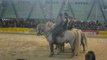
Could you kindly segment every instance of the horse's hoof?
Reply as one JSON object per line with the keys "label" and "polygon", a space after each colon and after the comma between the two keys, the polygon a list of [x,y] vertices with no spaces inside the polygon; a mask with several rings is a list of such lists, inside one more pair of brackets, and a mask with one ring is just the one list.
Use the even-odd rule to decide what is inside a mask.
{"label": "horse's hoof", "polygon": [[53,57],[53,53],[52,52],[49,56],[49,57]]}
{"label": "horse's hoof", "polygon": [[49,55],[49,57],[53,57],[53,55]]}
{"label": "horse's hoof", "polygon": [[64,52],[64,50],[61,50],[61,52]]}
{"label": "horse's hoof", "polygon": [[24,59],[16,59],[19,60],[26,60]]}
{"label": "horse's hoof", "polygon": [[71,57],[72,59],[74,55],[71,55]]}
{"label": "horse's hoof", "polygon": [[64,51],[60,51],[63,53],[64,53]]}
{"label": "horse's hoof", "polygon": [[37,34],[37,36],[40,36],[40,34]]}
{"label": "horse's hoof", "polygon": [[54,53],[57,55],[58,55],[61,53],[59,52]]}
{"label": "horse's hoof", "polygon": [[60,53],[57,53],[57,55],[60,55]]}
{"label": "horse's hoof", "polygon": [[75,55],[78,56],[78,54]]}
{"label": "horse's hoof", "polygon": [[80,54],[75,54],[75,56],[78,56]]}

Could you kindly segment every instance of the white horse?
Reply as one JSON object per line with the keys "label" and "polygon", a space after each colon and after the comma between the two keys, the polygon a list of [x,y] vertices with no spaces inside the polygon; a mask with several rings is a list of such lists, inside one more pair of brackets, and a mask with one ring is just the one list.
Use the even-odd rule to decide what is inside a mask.
{"label": "white horse", "polygon": [[[87,46],[87,42],[86,37],[84,33],[80,30],[78,29],[74,29],[74,28],[70,30],[66,30],[60,34],[62,34],[62,35],[57,37],[57,43],[59,43],[55,45],[58,46],[57,48],[61,48],[59,46],[67,41],[70,45],[73,53],[72,57],[79,54],[80,48],[81,43],[83,45],[84,45],[86,44]],[[50,57],[52,57],[54,53],[54,44],[55,44],[53,38],[52,40],[52,35],[50,32],[47,37],[46,36],[48,43],[49,41],[50,51]],[[85,51],[85,47],[83,46],[83,47]],[[85,44],[83,44],[83,43],[84,43]]]}
{"label": "white horse", "polygon": [[85,48],[87,45],[87,38],[85,34],[79,29],[76,29],[74,28],[70,30],[66,30],[64,33],[64,37],[61,39],[63,39],[69,42],[70,45],[72,49],[73,54],[75,55],[79,55],[80,49],[80,45],[84,46],[83,47],[83,51],[85,52]]}
{"label": "white horse", "polygon": [[42,34],[44,23],[39,23],[36,28],[37,35],[38,35]]}
{"label": "white horse", "polygon": [[44,35],[42,34],[46,35],[49,31],[53,29],[55,25],[56,24],[50,21],[45,22],[47,23],[42,23],[38,24],[36,29],[37,35],[41,35],[39,34]]}
{"label": "white horse", "polygon": [[52,30],[54,28],[56,24],[55,23],[51,21],[47,21],[46,24],[46,26],[50,27]]}

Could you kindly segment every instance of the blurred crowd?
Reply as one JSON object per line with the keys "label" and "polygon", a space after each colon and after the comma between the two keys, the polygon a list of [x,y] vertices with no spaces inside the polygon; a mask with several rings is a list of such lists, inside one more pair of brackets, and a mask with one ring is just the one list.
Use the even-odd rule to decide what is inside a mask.
{"label": "blurred crowd", "polygon": [[12,18],[10,19],[0,19],[0,27],[24,27],[31,28],[36,27],[38,22],[39,22],[39,20],[31,19],[23,19],[19,18],[21,19],[17,19],[13,18],[15,19]]}
{"label": "blurred crowd", "polygon": [[[33,28],[37,28],[35,27],[39,24],[40,20],[36,19],[17,19],[13,18],[15,19],[11,18],[13,19],[0,19],[0,27],[22,27]],[[87,20],[88,21],[84,20],[86,21],[80,20],[70,20],[69,25],[83,30],[107,30],[107,24],[102,23],[97,20],[89,20],[91,21]]]}
{"label": "blurred crowd", "polygon": [[73,20],[69,23],[71,27],[72,26],[83,30],[107,30],[107,28],[106,24],[102,23],[97,20],[92,20],[88,21],[90,20],[85,21],[81,20]]}

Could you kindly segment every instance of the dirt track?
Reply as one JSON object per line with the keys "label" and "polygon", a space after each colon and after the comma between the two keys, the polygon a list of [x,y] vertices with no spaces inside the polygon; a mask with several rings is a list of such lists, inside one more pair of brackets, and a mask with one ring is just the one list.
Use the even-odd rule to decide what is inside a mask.
{"label": "dirt track", "polygon": [[[81,53],[79,56],[76,56],[72,58],[70,58],[71,55],[70,54],[69,45],[66,45],[65,53],[61,53],[60,55],[53,55],[55,56],[50,58],[49,55],[49,49],[48,44],[46,40],[43,36],[30,35],[14,34],[0,34],[0,60],[17,60],[18,58],[22,58],[26,60],[84,60],[84,54]],[[96,53],[96,57],[97,59],[95,60],[107,60],[107,38],[88,38],[88,50],[92,50]]]}

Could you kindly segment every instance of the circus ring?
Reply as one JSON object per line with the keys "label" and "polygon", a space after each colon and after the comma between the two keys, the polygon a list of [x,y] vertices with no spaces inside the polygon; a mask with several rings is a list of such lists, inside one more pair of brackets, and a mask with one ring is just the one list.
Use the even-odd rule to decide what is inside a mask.
{"label": "circus ring", "polygon": [[[49,55],[49,47],[47,42],[44,36],[37,36],[34,34],[35,35],[27,34],[14,34],[0,33],[0,60],[15,60],[19,59],[32,60],[84,60],[84,54],[82,53],[78,56],[76,56],[72,58],[70,58],[71,54],[69,48],[70,48],[68,44],[66,44],[65,51],[66,52],[59,54],[61,55],[54,55],[54,56],[50,58]],[[88,37],[88,47],[87,51],[91,50],[95,52],[96,56],[97,59],[95,60],[105,60],[107,59],[106,54],[107,56],[107,38],[105,37],[101,37],[97,36],[99,37]]]}

